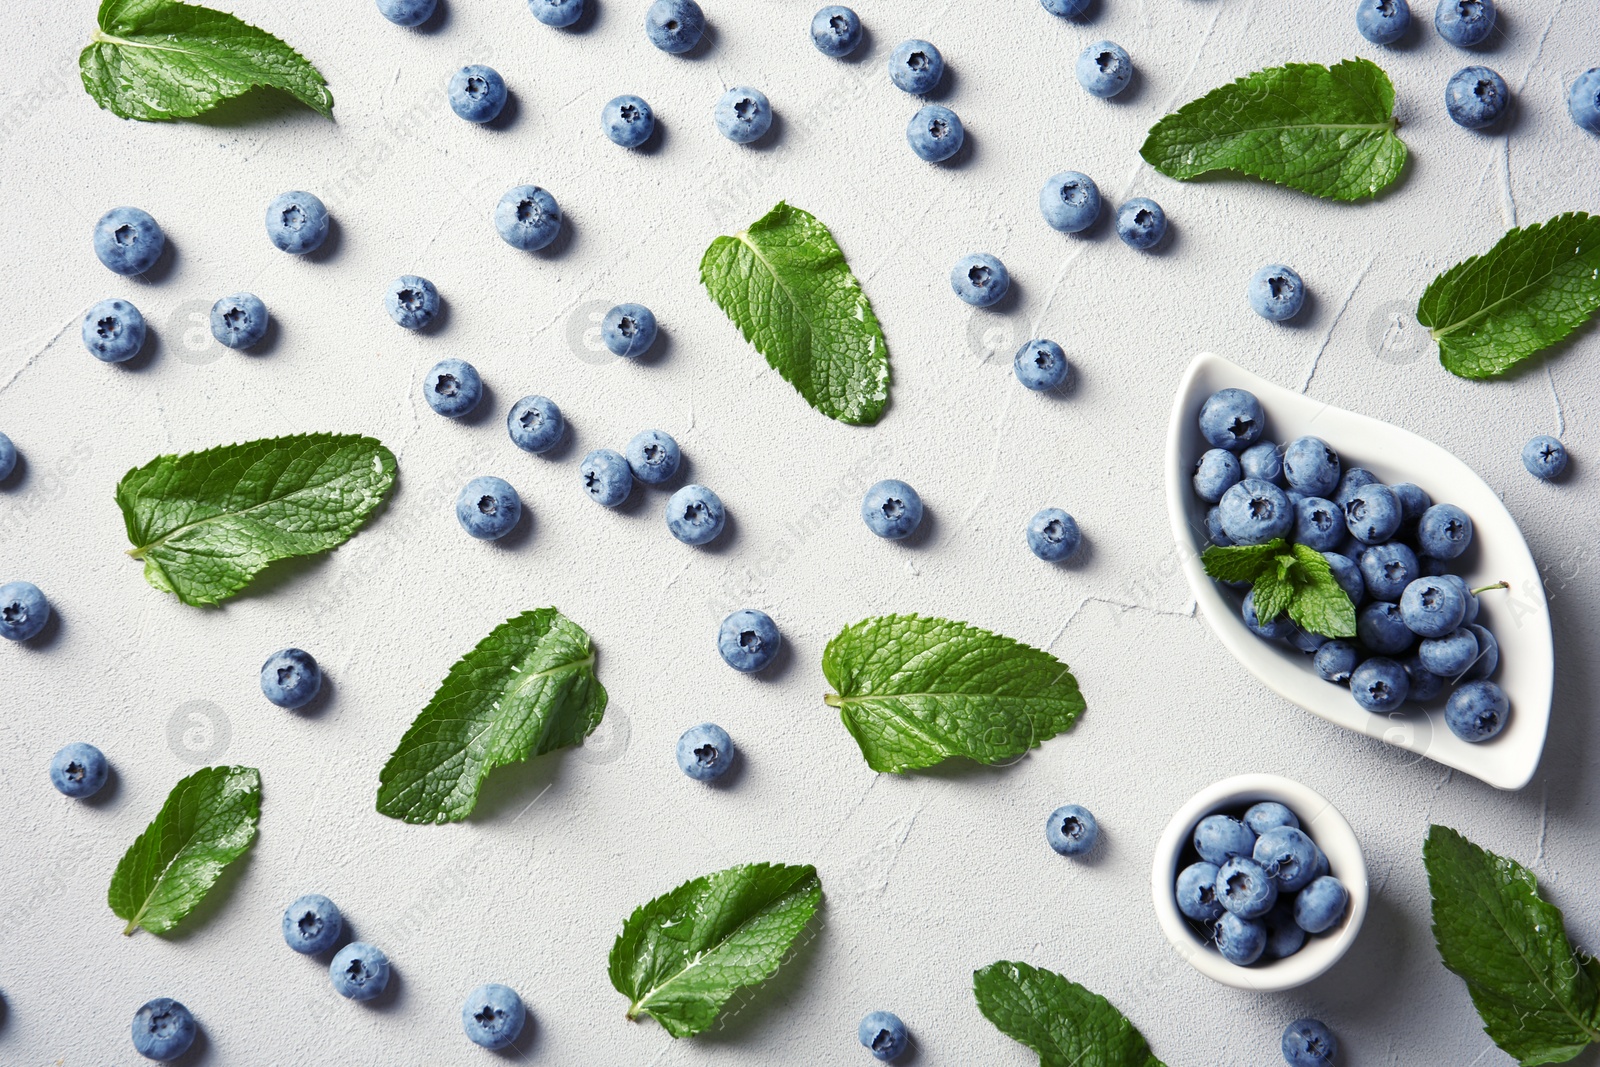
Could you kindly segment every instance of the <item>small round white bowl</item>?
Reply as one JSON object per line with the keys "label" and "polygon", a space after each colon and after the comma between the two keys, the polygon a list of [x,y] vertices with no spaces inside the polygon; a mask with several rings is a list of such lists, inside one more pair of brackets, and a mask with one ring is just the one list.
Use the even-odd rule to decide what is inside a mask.
{"label": "small round white bowl", "polygon": [[[1324,797],[1302,784],[1271,774],[1247,774],[1219,781],[1196,794],[1173,816],[1156,847],[1152,873],[1153,904],[1163,932],[1182,958],[1211,979],[1234,988],[1262,992],[1280,991],[1303,985],[1328,971],[1346,952],[1358,934],[1369,905],[1368,875],[1359,842],[1349,824]],[[1327,856],[1331,872],[1349,891],[1349,902],[1343,921],[1329,932],[1308,936],[1304,948],[1289,958],[1242,967],[1230,963],[1201,937],[1178,909],[1173,891],[1195,826],[1203,817],[1220,812],[1238,813],[1260,801],[1277,801],[1294,811],[1304,829]]]}

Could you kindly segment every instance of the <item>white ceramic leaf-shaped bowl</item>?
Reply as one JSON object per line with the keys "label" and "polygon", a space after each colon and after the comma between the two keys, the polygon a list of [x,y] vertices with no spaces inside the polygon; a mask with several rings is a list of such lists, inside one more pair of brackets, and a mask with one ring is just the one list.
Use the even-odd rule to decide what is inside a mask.
{"label": "white ceramic leaf-shaped bowl", "polygon": [[[1508,791],[1523,788],[1534,775],[1546,739],[1554,679],[1553,645],[1542,579],[1518,526],[1497,495],[1471,469],[1440,446],[1391,424],[1336,408],[1273,384],[1216,355],[1200,354],[1187,367],[1173,405],[1168,432],[1166,482],[1168,507],[1185,574],[1201,609],[1223,643],[1251,673],[1280,696],[1336,724],[1418,754]],[[1208,446],[1197,426],[1198,411],[1210,394],[1227,387],[1246,389],[1258,397],[1267,415],[1266,439],[1282,445],[1306,433],[1321,437],[1339,454],[1345,468],[1363,466],[1385,483],[1413,482],[1438,503],[1453,503],[1466,511],[1474,523],[1474,544],[1455,562],[1455,570],[1474,588],[1504,579],[1511,589],[1482,594],[1479,622],[1493,632],[1500,646],[1499,668],[1493,678],[1510,698],[1511,718],[1499,737],[1475,745],[1458,739],[1446,726],[1442,710],[1450,688],[1426,705],[1407,704],[1391,715],[1371,714],[1356,704],[1347,688],[1321,680],[1308,656],[1288,646],[1259,639],[1246,628],[1239,613],[1242,597],[1206,576],[1199,556],[1208,543],[1204,516],[1210,507],[1193,492],[1191,478],[1195,463]]]}

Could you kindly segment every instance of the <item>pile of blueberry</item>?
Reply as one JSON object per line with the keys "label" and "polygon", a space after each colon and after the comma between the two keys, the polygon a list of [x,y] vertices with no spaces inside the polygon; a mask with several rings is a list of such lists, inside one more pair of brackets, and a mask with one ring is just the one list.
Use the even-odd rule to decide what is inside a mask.
{"label": "pile of blueberry", "polygon": [[1229,962],[1239,966],[1287,958],[1301,950],[1309,936],[1323,934],[1335,928],[1344,917],[1349,899],[1348,889],[1330,873],[1327,857],[1304,830],[1294,812],[1279,802],[1255,803],[1239,819],[1227,814],[1211,814],[1196,824],[1191,841],[1198,859],[1181,869],[1175,883],[1175,899],[1180,912],[1199,927],[1208,942]]}
{"label": "pile of blueberry", "polygon": [[1503,731],[1511,711],[1504,691],[1490,679],[1499,664],[1499,646],[1491,631],[1478,623],[1479,592],[1448,570],[1473,541],[1473,521],[1459,506],[1432,503],[1427,493],[1414,484],[1385,485],[1363,467],[1343,468],[1339,455],[1321,439],[1304,435],[1281,448],[1263,437],[1267,417],[1258,399],[1248,391],[1229,388],[1211,395],[1200,409],[1199,428],[1211,447],[1197,462],[1192,481],[1196,494],[1211,505],[1205,521],[1211,543],[1222,546],[1263,544],[1279,538],[1306,545],[1325,557],[1337,582],[1357,609],[1357,639],[1333,639],[1306,631],[1282,614],[1265,623],[1257,617],[1252,593],[1245,593],[1241,612],[1246,627],[1264,640],[1284,642],[1312,656],[1314,668],[1325,681],[1348,686],[1360,707],[1377,714],[1395,712],[1407,701],[1426,704],[1455,682],[1444,709],[1451,733],[1468,742],[1486,741]]}

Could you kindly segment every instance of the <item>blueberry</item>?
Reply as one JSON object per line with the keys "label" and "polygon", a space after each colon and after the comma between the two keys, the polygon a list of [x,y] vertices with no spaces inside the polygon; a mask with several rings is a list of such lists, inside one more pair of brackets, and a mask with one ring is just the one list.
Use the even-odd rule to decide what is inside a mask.
{"label": "blueberry", "polygon": [[1363,662],[1352,672],[1351,691],[1357,703],[1367,711],[1378,714],[1394,711],[1404,703],[1409,694],[1409,679],[1404,667],[1393,659],[1377,656]]}
{"label": "blueberry", "polygon": [[999,259],[986,253],[972,253],[961,258],[951,270],[950,283],[955,294],[966,303],[978,307],[988,307],[1002,300],[1009,289],[1010,279],[1007,269]]}
{"label": "blueberry", "polygon": [[[1568,456],[1565,448],[1557,439],[1549,436],[1536,436],[1528,441],[1521,451],[1522,464],[1529,473],[1543,480],[1552,480],[1558,478],[1567,467]],[[85,328],[87,341],[88,325],[86,321]]]}
{"label": "blueberry", "polygon": [[1398,605],[1391,602],[1375,601],[1360,609],[1357,616],[1358,641],[1369,651],[1382,655],[1397,655],[1410,649],[1416,637],[1404,623]]}
{"label": "blueberry", "polygon": [[1325,551],[1322,554],[1329,564],[1334,579],[1355,606],[1359,607],[1365,598],[1365,583],[1358,564],[1342,553]]}
{"label": "blueberry", "polygon": [[1285,321],[1297,315],[1304,305],[1305,289],[1302,279],[1293,269],[1281,264],[1269,264],[1259,269],[1250,279],[1247,289],[1247,295],[1251,307],[1260,316],[1274,322]]}
{"label": "blueberry", "polygon": [[607,136],[613,143],[626,148],[635,148],[647,142],[654,132],[655,122],[652,109],[646,101],[636,95],[623,95],[611,99],[602,109],[602,126]]}
{"label": "blueberry", "polygon": [[270,241],[280,250],[289,254],[302,255],[316,251],[325,242],[330,226],[329,214],[323,202],[316,196],[307,192],[295,190],[281,194],[267,206],[265,214],[265,228]]}
{"label": "blueberry", "polygon": [[1076,77],[1083,89],[1095,97],[1108,98],[1116,95],[1125,89],[1132,77],[1133,67],[1127,51],[1110,40],[1102,40],[1089,45],[1078,57],[1075,68]]}
{"label": "blueberry", "polygon": [[1054,15],[1066,18],[1076,19],[1085,16],[1093,0],[1040,0],[1045,10]]}
{"label": "blueberry", "polygon": [[1360,566],[1366,589],[1375,600],[1398,602],[1409,584],[1420,576],[1420,567],[1416,556],[1408,546],[1398,541],[1369,547],[1361,553]]}
{"label": "blueberry", "polygon": [[1052,340],[1036,339],[1027,343],[1018,350],[1014,358],[1013,368],[1017,380],[1028,389],[1036,391],[1047,391],[1070,384],[1072,368],[1061,346]]}
{"label": "blueberry", "polygon": [[1217,923],[1213,935],[1214,942],[1220,954],[1228,961],[1239,966],[1248,966],[1260,959],[1265,950],[1267,939],[1266,925],[1260,920],[1244,919],[1230,912],[1225,912]]}
{"label": "blueberry", "polygon": [[1219,869],[1217,865],[1206,861],[1200,861],[1187,866],[1180,872],[1176,881],[1175,896],[1177,905],[1181,913],[1194,921],[1208,923],[1216,921],[1225,910],[1217,899],[1215,891],[1216,877]]}
{"label": "blueberry", "polygon": [[93,249],[103,265],[121,275],[143,274],[154,266],[165,247],[165,235],[152,216],[139,208],[119,207],[106,212],[97,222],[93,231]]}
{"label": "blueberry", "polygon": [[491,122],[498,117],[506,102],[507,90],[503,77],[492,68],[479,64],[464,66],[454,73],[447,84],[447,95],[450,106],[457,116],[469,122],[480,124]]}
{"label": "blueberry", "polygon": [[1351,467],[1343,470],[1338,485],[1329,498],[1342,509],[1346,507],[1356,492],[1364,487],[1378,482],[1377,477],[1362,467]]}
{"label": "blueberry", "polygon": [[1469,48],[1484,42],[1492,31],[1495,21],[1495,8],[1492,0],[1439,0],[1434,17],[1435,28],[1443,39],[1458,47]]}
{"label": "blueberry", "polygon": [[1253,445],[1241,452],[1239,458],[1243,476],[1273,483],[1280,484],[1283,472],[1281,452],[1273,442],[1265,441]]}
{"label": "blueberry", "polygon": [[1083,173],[1069,170],[1055,174],[1045,183],[1039,195],[1040,211],[1048,225],[1059,232],[1070,233],[1082,231],[1094,223],[1101,210],[1101,195],[1095,182]]}
{"label": "blueberry", "polygon": [[1418,648],[1418,655],[1421,665],[1430,672],[1443,678],[1456,678],[1464,674],[1478,659],[1480,650],[1476,634],[1463,626],[1450,633],[1437,638],[1422,641]]}
{"label": "blueberry", "polygon": [[1296,628],[1289,616],[1285,613],[1280,613],[1268,622],[1261,623],[1255,610],[1253,589],[1245,594],[1242,606],[1242,618],[1248,630],[1265,640],[1286,640]]}
{"label": "blueberry", "polygon": [[13,641],[23,641],[31,639],[41,631],[49,620],[51,612],[49,603],[37,586],[25,581],[13,581],[0,586],[0,636]]}
{"label": "blueberry", "polygon": [[1436,559],[1445,560],[1456,559],[1470,545],[1473,535],[1473,527],[1470,517],[1460,508],[1451,504],[1436,504],[1425,511],[1419,521],[1417,540],[1422,554]]}
{"label": "blueberry", "polygon": [[1289,897],[1281,895],[1279,900],[1263,919],[1268,934],[1263,956],[1267,959],[1286,959],[1296,953],[1304,946],[1307,934],[1295,921],[1293,914],[1293,903]]}
{"label": "blueberry", "polygon": [[508,534],[518,525],[523,509],[519,496],[512,486],[500,478],[491,476],[478,476],[466,483],[456,498],[455,513],[462,528],[473,538],[481,540],[495,540]]}
{"label": "blueberry", "polygon": [[714,109],[713,117],[717,129],[729,140],[739,144],[751,143],[765,135],[771,127],[773,113],[767,97],[755,88],[739,86],[728,90],[719,100]]}
{"label": "blueberry", "polygon": [[1329,641],[1319,648],[1314,658],[1314,668],[1320,677],[1327,681],[1341,685],[1349,685],[1354,670],[1360,661],[1360,653],[1356,645],[1347,640],[1339,639]]}
{"label": "blueberry", "polygon": [[1224,530],[1239,545],[1262,544],[1291,534],[1295,520],[1295,512],[1282,490],[1268,482],[1248,478],[1227,489],[1218,503]]}
{"label": "blueberry", "polygon": [[402,26],[413,27],[426,22],[434,12],[437,0],[376,0],[377,6],[381,14],[392,23]]}
{"label": "blueberry", "polygon": [[291,710],[303,707],[318,695],[322,682],[322,672],[314,657],[300,649],[291,647],[280,650],[268,657],[261,667],[259,681],[263,695],[274,705]]}
{"label": "blueberry", "polygon": [[454,358],[439,361],[424,375],[422,389],[424,398],[433,411],[448,418],[459,418],[470,414],[480,403],[483,393],[483,384],[479,373],[470,363]]}
{"label": "blueberry", "polygon": [[631,469],[624,455],[610,449],[596,449],[585,455],[580,467],[580,474],[585,490],[592,499],[606,507],[615,507],[627,499],[632,487]]}
{"label": "blueberry", "polygon": [[643,305],[635,303],[623,303],[610,309],[601,322],[601,339],[607,349],[617,356],[632,359],[642,357],[655,342],[658,332],[657,321],[652,311]]}
{"label": "blueberry", "polygon": [[770,664],[778,654],[782,643],[781,634],[770,616],[760,610],[744,609],[732,613],[724,619],[719,629],[717,641],[718,651],[725,663],[741,673],[759,672]]}
{"label": "blueberry", "polygon": [[257,296],[247,292],[240,292],[218,300],[213,304],[210,314],[210,326],[213,337],[224,346],[238,350],[248,349],[262,340],[267,331],[269,318],[266,306]]}
{"label": "blueberry", "polygon": [[1429,670],[1422,661],[1420,651],[1407,657],[1402,663],[1407,675],[1408,683],[1408,700],[1417,703],[1426,703],[1438,696],[1445,686],[1445,679]]}
{"label": "blueberry", "polygon": [[132,1022],[132,1040],[136,1051],[145,1058],[161,1062],[174,1060],[183,1055],[194,1043],[197,1026],[192,1014],[182,1003],[167,997],[159,997],[146,1003],[137,1010]]}
{"label": "blueberry", "polygon": [[[1332,1067],[1338,1048],[1338,1043],[1331,1031],[1320,1021],[1307,1018],[1295,1021],[1286,1028],[1282,1036],[1281,1047],[1284,1058],[1291,1067]],[[1390,0],[1403,5],[1405,0]]]}
{"label": "blueberry", "polygon": [[1388,541],[1400,528],[1402,516],[1399,500],[1388,486],[1374,482],[1360,487],[1348,495],[1348,500],[1344,507],[1344,513],[1349,533],[1362,543],[1372,545]]}
{"label": "blueberry", "polygon": [[1407,0],[1359,0],[1356,10],[1356,24],[1361,35],[1373,44],[1388,45],[1398,41],[1410,27],[1411,15]]}
{"label": "blueberry", "polygon": [[1290,485],[1306,494],[1327,497],[1335,492],[1341,476],[1340,457],[1322,439],[1312,436],[1302,436],[1289,443],[1284,452],[1284,474]]}
{"label": "blueberry", "polygon": [[1325,932],[1343,918],[1348,901],[1348,891],[1338,879],[1324,874],[1311,882],[1297,897],[1295,903],[1295,920],[1308,933],[1316,934]]}
{"label": "blueberry", "polygon": [[829,5],[818,10],[811,21],[810,32],[815,47],[824,54],[835,58],[847,56],[857,48],[862,38],[862,27],[858,16],[852,9],[838,5]]}
{"label": "blueberry", "polygon": [[1223,529],[1221,522],[1220,508],[1213,506],[1206,513],[1205,522],[1209,543],[1224,547],[1232,546],[1234,542]]}
{"label": "blueberry", "polygon": [[1047,820],[1045,837],[1050,847],[1059,854],[1070,856],[1085,854],[1093,849],[1098,839],[1098,825],[1092,813],[1080,805],[1068,804],[1054,810]]}
{"label": "blueberry", "polygon": [[1453,692],[1446,703],[1445,712],[1446,723],[1453,734],[1464,741],[1476,743],[1491,739],[1502,731],[1510,715],[1509,701],[1500,686],[1486,679],[1466,682]]}
{"label": "blueberry", "polygon": [[938,49],[929,42],[917,39],[910,39],[900,43],[892,52],[888,61],[888,68],[891,81],[905,92],[920,95],[930,92],[940,83],[944,69],[944,61]]}
{"label": "blueberry", "polygon": [[1450,118],[1457,124],[1468,129],[1479,129],[1493,124],[1504,112],[1510,101],[1509,88],[1501,75],[1490,68],[1479,65],[1462,68],[1450,78],[1445,87],[1445,104]]}
{"label": "blueberry", "polygon": [[926,162],[942,162],[954,156],[964,144],[964,127],[958,115],[948,107],[930,103],[918,110],[909,121],[906,130],[907,141],[916,155]]}
{"label": "blueberry", "polygon": [[581,18],[584,11],[584,0],[528,0],[529,9],[533,16],[544,25],[560,28],[571,26]]}
{"label": "blueberry", "polygon": [[1465,621],[1466,597],[1460,587],[1455,583],[1425,577],[1416,579],[1408,584],[1399,602],[1403,620],[1413,632],[1424,638],[1440,638],[1454,631]]}
{"label": "blueberry", "polygon": [[1316,847],[1303,831],[1293,826],[1281,825],[1266,830],[1260,834],[1252,852],[1253,860],[1274,879],[1280,891],[1287,893],[1299,892],[1313,879]]}
{"label": "blueberry", "polygon": [[1202,859],[1219,867],[1231,858],[1251,856],[1257,836],[1242,822],[1230,816],[1215,814],[1202,819],[1196,826],[1193,835],[1193,844]]}
{"label": "blueberry", "polygon": [[893,540],[905,538],[914,532],[921,523],[924,510],[922,500],[915,490],[903,481],[887,479],[878,482],[869,488],[863,498],[860,512],[863,521],[871,531],[880,537]]}
{"label": "blueberry", "polygon": [[1479,654],[1468,669],[1461,676],[1470,680],[1487,678],[1495,673],[1499,662],[1499,646],[1497,640],[1488,629],[1478,624],[1467,624],[1464,628],[1473,634],[1478,642]]}
{"label": "blueberry", "polygon": [[684,732],[677,743],[676,756],[680,768],[687,775],[702,782],[721,778],[730,769],[736,754],[735,746],[726,731],[713,723],[703,723]]}
{"label": "blueberry", "polygon": [[1296,625],[1291,628],[1284,639],[1293,647],[1308,654],[1312,654],[1320,650],[1321,646],[1325,644],[1330,640],[1327,636],[1303,629]]}
{"label": "blueberry", "polygon": [[84,345],[93,356],[103,362],[122,362],[134,357],[140,350],[146,337],[146,323],[140,311],[130,302],[115,298],[108,298],[97,303],[86,312],[82,323],[81,334]]}
{"label": "blueberry", "polygon": [[549,192],[538,186],[529,184],[513,187],[504,194],[494,210],[493,219],[497,231],[505,242],[523,251],[535,251],[545,248],[555,240],[562,226],[563,214],[556,200]]}
{"label": "blueberry", "polygon": [[16,466],[18,455],[14,444],[6,434],[0,432],[0,481],[3,481],[10,476]]}
{"label": "blueberry", "polygon": [[678,489],[669,499],[666,508],[666,521],[670,532],[681,542],[691,545],[703,545],[717,538],[723,530],[726,518],[723,503],[713,491],[701,485],[691,484]]}
{"label": "blueberry", "polygon": [[1300,828],[1298,817],[1286,806],[1278,802],[1264,801],[1252,805],[1246,812],[1242,820],[1246,827],[1259,836],[1270,830],[1281,827]]}
{"label": "blueberry", "polygon": [[498,1050],[511,1045],[521,1033],[525,1025],[526,1011],[523,1001],[514,990],[504,984],[485,984],[474,989],[464,1001],[461,1012],[462,1027],[469,1040],[485,1049]]}
{"label": "blueberry", "polygon": [[1390,487],[1400,504],[1402,515],[1402,529],[1413,529],[1427,509],[1432,506],[1432,501],[1427,493],[1413,483],[1400,483]]}
{"label": "blueberry", "polygon": [[545,396],[529,395],[516,402],[508,413],[506,425],[511,440],[522,450],[536,454],[548,451],[560,441],[565,429],[565,419],[556,404]]}
{"label": "blueberry", "polygon": [[384,299],[387,312],[395,323],[408,330],[424,330],[435,320],[440,308],[440,300],[437,288],[428,280],[416,275],[402,275],[393,280],[386,291]]}
{"label": "blueberry", "polygon": [[858,1041],[879,1061],[890,1061],[901,1055],[908,1046],[909,1039],[905,1025],[899,1017],[890,1012],[874,1011],[864,1017],[858,1027]]}
{"label": "blueberry", "polygon": [[1049,562],[1058,562],[1070,559],[1078,550],[1081,544],[1081,534],[1075,519],[1061,508],[1047,507],[1036,513],[1029,521],[1026,538],[1029,548],[1039,559]]}
{"label": "blueberry", "polygon": [[66,796],[80,799],[92,796],[105,786],[109,771],[107,762],[102,752],[94,746],[83,742],[72,742],[57,751],[50,762],[49,771],[51,782],[59,792]]}
{"label": "blueberry", "polygon": [[297,953],[312,955],[320,954],[330,949],[338,942],[343,932],[342,914],[334,903],[325,896],[318,894],[307,894],[296,899],[286,909],[282,918],[282,933],[287,946]]}
{"label": "blueberry", "polygon": [[645,22],[645,32],[651,43],[657,48],[670,53],[681,54],[694,48],[701,40],[705,27],[705,19],[701,7],[692,0],[656,0],[647,11]]}
{"label": "blueberry", "polygon": [[681,460],[681,452],[676,442],[670,435],[658,430],[647,430],[635,435],[626,446],[625,453],[633,478],[641,483],[653,485],[665,483],[677,473]]}
{"label": "blueberry", "polygon": [[1228,388],[1214,393],[1204,402],[1198,418],[1199,427],[1208,444],[1233,451],[1241,451],[1256,443],[1265,429],[1266,419],[1262,405],[1254,395],[1242,389]]}
{"label": "blueberry", "polygon": [[1568,94],[1568,109],[1573,122],[1581,128],[1592,133],[1600,133],[1600,66],[1587,70],[1574,81]]}
{"label": "blueberry", "polygon": [[1471,623],[1477,620],[1480,609],[1479,597],[1459,575],[1446,573],[1438,575],[1428,575],[1457,586],[1463,594],[1465,602],[1465,611],[1462,623]]}
{"label": "blueberry", "polygon": [[1167,222],[1163,209],[1153,200],[1141,197],[1129,200],[1119,208],[1116,219],[1116,227],[1119,238],[1130,247],[1142,250],[1152,249],[1161,242],[1167,231]]}
{"label": "blueberry", "polygon": [[1242,471],[1240,461],[1234,453],[1225,449],[1213,448],[1202,454],[1196,464],[1192,479],[1193,488],[1198,496],[1209,503],[1217,503],[1226,491],[1242,479]]}
{"label": "blueberry", "polygon": [[390,974],[389,960],[381,950],[370,944],[358,941],[348,944],[333,957],[329,969],[330,980],[336,992],[347,998],[358,1001],[368,1001],[380,996],[387,986]]}
{"label": "blueberry", "polygon": [[1332,551],[1345,539],[1347,531],[1342,513],[1335,502],[1319,497],[1305,497],[1295,507],[1295,525],[1292,540],[1306,545],[1320,552]]}

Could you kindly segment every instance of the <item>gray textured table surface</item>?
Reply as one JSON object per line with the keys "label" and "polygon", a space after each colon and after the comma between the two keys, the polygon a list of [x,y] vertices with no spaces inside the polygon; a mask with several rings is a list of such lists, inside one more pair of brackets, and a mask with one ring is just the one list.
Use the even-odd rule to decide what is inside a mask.
{"label": "gray textured table surface", "polygon": [[[331,79],[339,122],[284,111],[238,125],[124,123],[96,109],[75,78],[96,5],[13,4],[0,54],[0,146],[8,235],[0,349],[0,425],[26,456],[25,474],[0,488],[0,577],[33,579],[56,603],[61,623],[37,647],[0,647],[1,1062],[25,1065],[133,1063],[127,1022],[144,999],[169,994],[193,1007],[207,1035],[192,1064],[475,1063],[456,1020],[464,992],[484,980],[515,985],[532,1009],[528,1062],[629,1064],[862,1063],[855,1021],[880,1006],[907,1019],[925,1065],[1032,1062],[976,1012],[971,970],[1011,957],[1062,971],[1116,1001],[1171,1064],[1274,1064],[1280,1027],[1309,1012],[1338,1029],[1348,1066],[1506,1063],[1432,946],[1420,843],[1433,820],[1532,866],[1584,944],[1600,937],[1596,540],[1600,340],[1593,332],[1516,381],[1474,385],[1446,375],[1407,314],[1434,273],[1525,222],[1597,207],[1600,142],[1567,120],[1564,87],[1597,61],[1593,3],[1507,0],[1487,61],[1518,93],[1509,128],[1484,135],[1455,128],[1441,106],[1445,78],[1473,59],[1426,31],[1395,52],[1360,40],[1348,4],[1106,0],[1087,26],[1053,20],[1032,0],[963,4],[860,0],[869,45],[857,60],[830,61],[808,43],[809,4],[709,0],[715,48],[687,60],[655,51],[640,32],[643,0],[604,0],[584,33],[545,29],[515,0],[456,0],[429,33],[391,27],[365,1],[237,0],[225,6],[296,43]],[[1511,795],[1331,726],[1268,694],[1216,642],[1179,575],[1159,481],[1166,413],[1181,367],[1200,349],[1445,443],[1502,492],[1547,573],[1559,668],[1549,746],[1535,782]],[[1293,994],[1249,995],[1217,987],[1179,961],[1157,930],[1147,893],[1151,848],[1171,812],[1204,783],[1249,769],[1288,773],[1330,796],[1364,840],[1375,894],[1364,935],[1336,970]],[[111,488],[125,470],[163,452],[320,428],[373,433],[399,455],[400,486],[387,513],[335,555],[288,570],[220,610],[191,610],[147,586],[130,560]],[[1050,649],[1074,667],[1090,704],[1079,726],[1012,767],[875,776],[822,699],[821,647],[842,625],[885,610],[955,615]],[[407,827],[373,811],[378,768],[452,661],[506,616],[554,603],[593,634],[612,707],[592,746],[496,773],[470,823]],[[1377,203],[1339,206],[1248,181],[1171,182],[1139,161],[1142,132],[1169,108],[1263,65],[1374,57],[1393,75],[1411,166]],[[892,406],[875,429],[848,428],[815,415],[739,337],[697,283],[699,253],[785,198],[830,224],[883,319],[897,378]],[[610,942],[632,907],[694,874],[760,858],[817,864],[828,896],[818,937],[715,1033],[674,1043],[654,1023],[628,1024],[604,969]],[[177,937],[123,936],[104,899],[111,868],[180,775],[217,760],[261,767],[265,800],[256,848]],[[582,498],[576,459],[651,426],[670,431],[731,512],[730,534],[707,552],[671,540],[654,491],[611,513]],[[285,950],[277,924],[288,899],[322,890],[395,962],[397,992],[375,1007],[340,1001],[318,963]],[[922,165],[902,139],[913,104],[882,73],[887,50],[906,35],[938,43],[973,147],[958,167]],[[1173,219],[1171,244],[1153,256],[1124,248],[1105,221],[1076,238],[1048,230],[1034,204],[1045,177],[1068,166],[1092,174],[1111,201],[1153,195]],[[94,218],[118,203],[152,211],[177,253],[157,279],[124,281],[98,266],[87,239]],[[527,180],[554,191],[570,222],[556,254],[522,255],[495,237],[488,213],[504,189]],[[506,476],[531,508],[532,525],[508,545],[469,542],[450,513],[456,488],[479,472]],[[76,339],[82,309],[109,294],[131,297],[152,321],[153,351],[129,368],[97,364]],[[280,255],[263,236],[264,203],[290,187],[319,193],[339,223],[331,250],[309,262]],[[777,618],[791,649],[766,677],[739,676],[719,663],[712,639],[722,612],[749,604]],[[856,518],[860,491],[885,475],[912,481],[928,502],[931,531],[913,547],[877,541]],[[263,701],[255,677],[266,653],[294,643],[326,665],[332,692],[313,714],[286,714]],[[671,750],[681,729],[707,718],[726,725],[748,757],[732,787],[706,790],[679,774]],[[504,73],[517,101],[503,128],[479,129],[452,117],[441,87],[454,66],[479,60]],[[486,416],[457,425],[425,409],[419,375],[445,355],[471,359],[490,385]],[[632,365],[596,353],[595,315],[623,298],[652,305],[666,333],[659,357]],[[252,289],[272,308],[275,338],[249,355],[213,347],[199,317],[216,297]],[[555,397],[573,423],[572,443],[554,458],[522,455],[505,439],[504,409],[528,391]],[[73,804],[50,789],[44,767],[57,746],[79,738],[102,746],[117,772],[103,801]],[[709,110],[726,85],[762,87],[782,118],[769,144],[741,149],[716,135]],[[999,313],[974,313],[948,292],[948,265],[975,248],[1004,257],[1018,293]],[[1031,334],[1061,341],[1081,376],[1068,399],[1027,394],[1011,377],[1010,353]],[[1296,266],[1313,294],[1300,320],[1276,327],[1249,313],[1243,281],[1271,259]],[[442,330],[410,336],[385,319],[381,287],[403,271],[435,280],[449,307]],[[1027,554],[1021,523],[1047,503],[1074,511],[1089,543],[1079,565],[1055,570]],[[1127,46],[1140,72],[1131,90],[1109,103],[1084,95],[1070,73],[1079,49],[1102,36]],[[1094,863],[1067,863],[1043,846],[1043,815],[1071,799],[1100,815],[1105,847]],[[630,155],[600,135],[600,104],[622,91],[646,96],[665,128],[654,150]],[[1537,484],[1517,463],[1523,440],[1562,427],[1576,464],[1564,485]]]}

